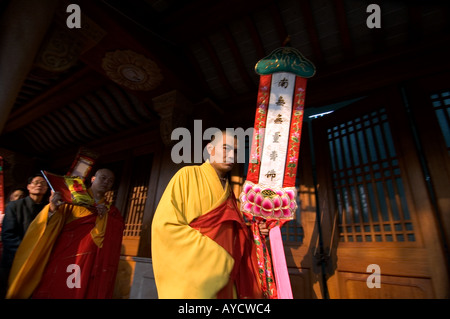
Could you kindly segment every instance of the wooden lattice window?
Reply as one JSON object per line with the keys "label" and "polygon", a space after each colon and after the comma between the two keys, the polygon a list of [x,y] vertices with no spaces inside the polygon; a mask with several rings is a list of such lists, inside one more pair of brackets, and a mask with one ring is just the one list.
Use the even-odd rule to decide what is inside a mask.
{"label": "wooden lattice window", "polygon": [[340,235],[340,242],[411,242],[415,241],[413,225],[408,207],[397,154],[395,149],[385,108],[375,111],[331,127],[327,131],[332,170],[333,185],[338,211]]}
{"label": "wooden lattice window", "polygon": [[133,162],[130,183],[128,190],[126,206],[124,237],[140,237],[142,225],[147,196],[152,163],[152,154],[145,154],[133,159]]}
{"label": "wooden lattice window", "polygon": [[450,153],[450,90],[448,89],[441,92],[432,94],[430,96],[431,102],[438,120],[440,128],[444,138],[447,149],[449,155]]}
{"label": "wooden lattice window", "polygon": [[298,208],[295,214],[295,219],[288,222],[281,228],[282,237],[284,241],[289,242],[303,242],[304,235],[304,231],[301,222],[299,209]]}
{"label": "wooden lattice window", "polygon": [[105,194],[105,199],[110,203],[114,204],[115,201],[117,196],[117,190],[114,189],[110,191]]}

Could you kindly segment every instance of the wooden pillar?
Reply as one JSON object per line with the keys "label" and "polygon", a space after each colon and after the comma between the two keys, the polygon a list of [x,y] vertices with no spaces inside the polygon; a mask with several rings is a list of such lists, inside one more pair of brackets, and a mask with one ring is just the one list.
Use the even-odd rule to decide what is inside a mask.
{"label": "wooden pillar", "polygon": [[171,147],[174,144],[171,139],[171,133],[175,128],[185,126],[189,124],[188,117],[191,112],[191,103],[179,92],[175,90],[161,95],[153,99],[153,107],[160,117],[160,130],[161,138],[164,144],[162,148],[155,153],[153,162],[146,207],[143,218],[143,223],[139,245],[138,254],[139,257],[151,257],[151,224],[155,210],[164,191],[171,178],[182,165],[175,164],[171,158]]}

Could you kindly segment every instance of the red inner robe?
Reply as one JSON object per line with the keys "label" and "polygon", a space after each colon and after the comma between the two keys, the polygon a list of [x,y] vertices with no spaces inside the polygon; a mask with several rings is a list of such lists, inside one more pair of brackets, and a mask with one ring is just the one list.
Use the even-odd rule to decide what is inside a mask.
{"label": "red inner robe", "polygon": [[262,293],[257,274],[257,263],[255,249],[256,249],[250,233],[237,206],[234,194],[232,191],[227,200],[218,207],[204,215],[200,216],[190,223],[191,227],[200,231],[203,235],[207,236],[213,240],[226,250],[233,258],[235,262],[228,284],[219,291],[217,295],[218,299],[233,299],[233,286],[236,287],[237,297],[240,299],[251,299],[262,298]]}
{"label": "red inner robe", "polygon": [[[77,219],[64,226],[54,246],[40,283],[33,293],[32,298],[41,299],[97,299],[112,298],[120,255],[124,223],[119,211],[114,207],[110,208],[102,249],[94,243],[90,232],[94,228],[97,215],[95,214]],[[71,264],[79,265],[80,269],[80,288],[72,287],[76,281],[74,277],[74,270],[68,269]]]}

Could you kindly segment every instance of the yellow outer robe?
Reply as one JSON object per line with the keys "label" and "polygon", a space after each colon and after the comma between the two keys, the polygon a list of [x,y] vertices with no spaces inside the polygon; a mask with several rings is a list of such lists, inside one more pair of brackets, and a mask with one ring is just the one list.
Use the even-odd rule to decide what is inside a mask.
{"label": "yellow outer robe", "polygon": [[[18,249],[12,266],[9,278],[9,286],[6,299],[26,299],[30,297],[35,289],[39,284],[54,245],[64,225],[76,219],[92,214],[92,212],[86,208],[79,206],[64,204],[58,210],[50,219],[48,219],[49,205],[46,205],[30,225],[21,244]],[[96,226],[91,230],[91,235],[97,246],[102,247],[108,216],[106,213],[103,218],[97,217],[96,222]]]}
{"label": "yellow outer robe", "polygon": [[152,257],[153,267],[159,298],[181,299],[185,298],[198,299],[216,298],[217,293],[228,283],[234,263],[232,256],[216,242],[188,225],[195,219],[213,210],[228,198],[230,187],[228,183],[224,189],[216,172],[208,161],[200,166],[190,166],[180,169],[173,177],[169,183],[158,205],[152,224]]}

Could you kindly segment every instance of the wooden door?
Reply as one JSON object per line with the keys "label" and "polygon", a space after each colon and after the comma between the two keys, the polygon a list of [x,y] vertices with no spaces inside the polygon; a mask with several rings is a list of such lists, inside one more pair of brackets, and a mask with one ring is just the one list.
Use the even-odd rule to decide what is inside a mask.
{"label": "wooden door", "polygon": [[410,83],[406,86],[405,90],[421,144],[421,153],[425,159],[427,164],[427,181],[434,194],[434,202],[438,215],[438,220],[441,226],[447,249],[447,254],[449,254],[450,244],[450,72],[443,72],[418,79]]}
{"label": "wooden door", "polygon": [[[424,174],[400,91],[394,88],[378,92],[346,107],[313,121],[313,136],[317,173],[318,204],[320,223],[314,230],[319,235],[309,245],[309,253],[316,252],[319,240],[324,253],[318,257],[327,265],[321,269],[325,272],[327,290],[331,298],[448,298],[448,270],[436,216],[426,184]],[[305,250],[302,256],[303,260],[310,258]],[[317,262],[310,262],[308,266],[317,268]],[[376,283],[378,278],[381,286],[370,288]],[[373,269],[381,271],[378,276]]]}

